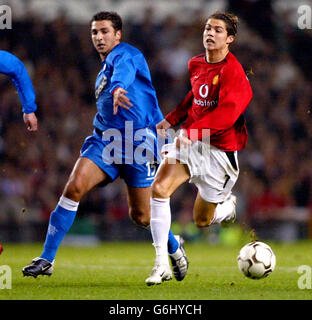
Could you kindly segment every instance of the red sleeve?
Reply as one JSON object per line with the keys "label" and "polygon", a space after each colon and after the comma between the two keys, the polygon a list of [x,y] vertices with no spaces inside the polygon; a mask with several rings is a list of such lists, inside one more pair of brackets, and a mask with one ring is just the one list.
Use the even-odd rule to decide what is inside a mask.
{"label": "red sleeve", "polygon": [[172,111],[165,117],[168,122],[173,126],[174,126],[181,123],[182,122],[187,118],[188,109],[192,106],[193,96],[192,90],[190,90],[182,102]]}
{"label": "red sleeve", "polygon": [[220,88],[218,100],[218,106],[214,109],[206,114],[200,119],[192,124],[188,129],[210,129],[210,136],[220,131],[226,130],[232,127],[250,103],[252,96],[252,90],[244,71],[240,65],[234,65],[229,65],[224,68],[220,75]]}

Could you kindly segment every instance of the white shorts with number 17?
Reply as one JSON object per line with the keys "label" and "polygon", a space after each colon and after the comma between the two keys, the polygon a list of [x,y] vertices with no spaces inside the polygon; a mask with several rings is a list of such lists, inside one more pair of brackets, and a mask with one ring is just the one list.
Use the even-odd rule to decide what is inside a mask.
{"label": "white shorts with number 17", "polygon": [[226,153],[223,151],[209,144],[199,141],[194,142],[191,146],[178,148],[176,147],[176,137],[173,143],[164,145],[161,152],[163,158],[168,158],[169,163],[175,163],[176,159],[182,163],[187,165],[190,173],[190,178],[189,182],[195,184],[199,191],[200,195],[205,201],[213,203],[219,203],[224,201],[231,195],[231,191],[237,180],[239,174],[239,170],[237,158],[237,151],[234,152],[234,157],[237,167],[237,171],[232,165]]}

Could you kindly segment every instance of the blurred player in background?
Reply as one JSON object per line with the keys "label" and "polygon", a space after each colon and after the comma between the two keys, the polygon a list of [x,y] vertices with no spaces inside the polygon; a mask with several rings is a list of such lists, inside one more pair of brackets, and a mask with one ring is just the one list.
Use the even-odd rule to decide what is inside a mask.
{"label": "blurred player in background", "polygon": [[[120,176],[126,182],[130,218],[137,224],[144,227],[148,227],[150,223],[150,208],[151,186],[157,167],[153,161],[142,163],[127,161],[142,142],[130,137],[126,129],[127,124],[131,124],[134,136],[139,132],[145,136],[145,144],[146,152],[152,153],[153,159],[157,158],[157,151],[155,155],[156,131],[156,124],[164,119],[159,107],[155,91],[151,81],[150,72],[146,60],[140,51],[129,44],[121,43],[122,29],[122,21],[119,15],[113,12],[100,12],[93,16],[91,23],[91,36],[93,44],[100,56],[102,63],[102,68],[96,80],[95,91],[97,110],[93,124],[95,129],[92,136],[87,137],[82,147],[80,156],[75,165],[56,208],[51,214],[44,249],[40,257],[34,259],[31,264],[22,269],[25,276],[51,275],[53,271],[53,264],[57,250],[64,236],[73,223],[81,198],[95,186],[108,184]],[[168,228],[167,240],[168,246],[167,250],[173,259],[173,267],[180,280],[184,277],[187,271],[187,261],[183,246],[183,239],[178,236],[174,236]],[[120,138],[115,143],[122,142],[121,150],[114,150],[117,154],[117,161],[112,162],[112,154],[108,152],[111,140],[104,137],[110,133],[120,133]],[[168,273],[165,280],[170,280],[173,273]],[[133,144],[133,148],[126,153],[129,144]],[[116,153],[113,157],[116,161]]]}
{"label": "blurred player in background", "polygon": [[237,151],[243,149],[247,142],[247,131],[243,113],[252,99],[252,90],[242,67],[233,54],[229,52],[229,46],[234,41],[237,30],[238,18],[230,13],[217,12],[208,17],[203,34],[203,42],[205,53],[192,58],[188,65],[191,85],[192,89],[186,96],[184,100],[157,125],[157,129],[165,134],[166,130],[172,126],[182,123],[182,134],[175,139],[174,143],[165,145],[163,149],[164,156],[152,185],[151,214],[151,228],[156,254],[155,265],[150,276],[146,280],[147,285],[160,284],[170,271],[166,247],[171,220],[170,203],[170,197],[178,187],[187,181],[194,183],[198,189],[193,211],[194,222],[199,227],[206,227],[214,223],[228,224],[235,221],[236,213],[236,197],[230,193],[238,177],[239,171],[237,159]]}
{"label": "blurred player in background", "polygon": [[17,57],[10,53],[5,51],[0,51],[0,72],[10,77],[17,90],[22,103],[23,118],[27,128],[30,131],[37,131],[38,125],[36,116],[34,112],[38,109],[35,100],[35,92],[31,80],[25,67],[23,63]]}

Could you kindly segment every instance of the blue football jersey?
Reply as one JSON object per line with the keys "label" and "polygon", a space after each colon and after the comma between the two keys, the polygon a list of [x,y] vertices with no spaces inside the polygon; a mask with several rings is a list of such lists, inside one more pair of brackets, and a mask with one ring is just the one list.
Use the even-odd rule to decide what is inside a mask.
{"label": "blue football jersey", "polygon": [[[97,77],[95,87],[95,92],[97,109],[97,113],[93,123],[95,127],[102,131],[111,128],[115,128],[121,130],[125,128],[125,121],[133,121],[133,129],[146,128],[150,126],[154,126],[164,118],[159,106],[155,90],[152,84],[149,68],[143,54],[136,48],[126,43],[121,43],[115,46],[102,63],[102,68]],[[113,115],[113,98],[112,93],[118,86],[128,91],[127,96],[133,105],[129,110],[119,107],[117,115]]]}
{"label": "blue football jersey", "polygon": [[17,57],[10,53],[5,51],[0,51],[0,73],[2,73],[9,76],[15,86],[17,90],[22,103],[23,111],[25,113],[31,113],[37,110],[37,106],[35,100],[35,92],[30,78],[26,69],[24,65]]}

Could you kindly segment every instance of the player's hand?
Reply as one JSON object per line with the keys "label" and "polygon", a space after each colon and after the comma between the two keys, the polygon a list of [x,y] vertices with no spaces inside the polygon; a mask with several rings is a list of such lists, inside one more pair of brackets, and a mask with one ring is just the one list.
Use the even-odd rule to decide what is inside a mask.
{"label": "player's hand", "polygon": [[37,118],[35,114],[36,113],[30,113],[28,114],[24,113],[23,116],[24,124],[25,122],[27,130],[32,131],[37,131],[38,127],[38,123]]}
{"label": "player's hand", "polygon": [[127,91],[122,88],[118,88],[114,90],[113,95],[113,114],[116,115],[118,111],[118,108],[121,107],[128,110],[130,106],[134,105],[130,102],[130,99],[124,94],[128,93]]}
{"label": "player's hand", "polygon": [[176,146],[179,150],[182,146],[182,148],[187,148],[192,145],[192,141],[189,139],[188,138],[188,137],[183,134],[181,135],[179,135],[176,140]]}
{"label": "player's hand", "polygon": [[156,125],[157,134],[162,137],[165,138],[169,137],[168,136],[168,133],[165,131],[172,126],[171,125],[166,119],[164,119]]}

